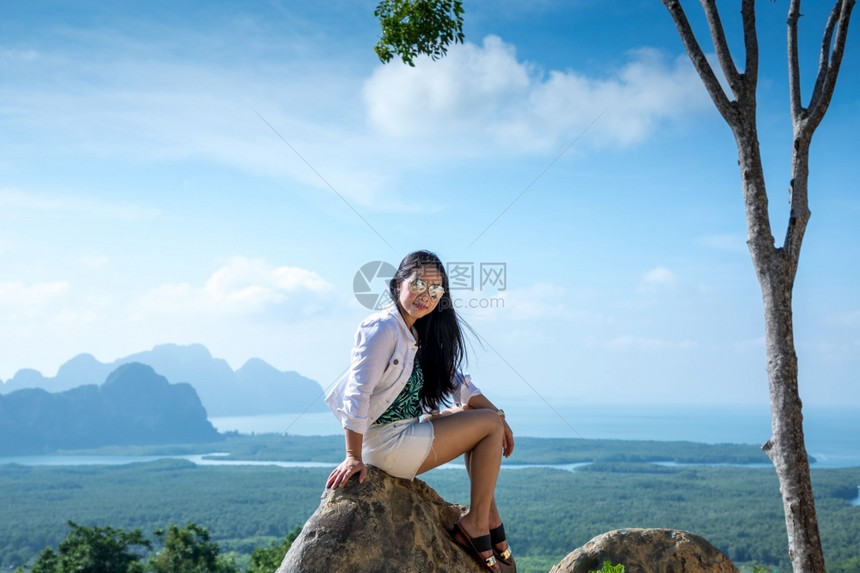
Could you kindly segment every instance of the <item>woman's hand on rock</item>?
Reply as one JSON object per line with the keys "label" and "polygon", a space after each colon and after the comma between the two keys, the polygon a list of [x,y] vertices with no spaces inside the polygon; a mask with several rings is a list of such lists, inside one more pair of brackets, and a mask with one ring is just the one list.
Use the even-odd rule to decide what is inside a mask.
{"label": "woman's hand on rock", "polygon": [[344,461],[339,464],[330,474],[326,483],[326,488],[336,489],[344,487],[349,480],[354,474],[358,473],[358,477],[359,483],[363,483],[366,477],[367,472],[367,468],[361,460],[348,454]]}

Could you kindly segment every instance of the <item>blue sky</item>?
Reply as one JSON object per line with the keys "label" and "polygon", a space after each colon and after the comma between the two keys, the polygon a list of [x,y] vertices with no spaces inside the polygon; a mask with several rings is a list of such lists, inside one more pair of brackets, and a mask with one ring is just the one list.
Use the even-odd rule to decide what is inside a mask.
{"label": "blue sky", "polygon": [[[368,261],[398,262],[408,251],[428,247],[448,263],[505,264],[505,281],[456,291],[462,314],[483,341],[473,343],[470,368],[479,385],[498,402],[536,397],[579,403],[766,403],[767,388],[760,293],[745,244],[745,223],[733,140],[689,64],[668,14],[659,1],[466,1],[466,42],[440,61],[421,60],[416,67],[379,63],[372,50],[379,33],[372,2],[98,2],[4,2],[0,41],[0,380],[25,367],[50,375],[77,353],[88,352],[105,362],[164,343],[201,343],[236,368],[253,356],[328,384],[346,367],[355,326],[369,312],[353,296],[355,274]],[[809,225],[794,293],[796,333],[805,403],[860,405],[860,249],[857,136],[860,126],[860,39],[855,21],[833,104],[815,137],[811,161]],[[762,61],[759,120],[775,237],[781,243],[787,211],[790,137],[785,68],[785,2],[758,5]],[[804,85],[811,84],[825,12],[810,2],[802,25]],[[690,17],[702,32],[699,3],[689,3]]]}

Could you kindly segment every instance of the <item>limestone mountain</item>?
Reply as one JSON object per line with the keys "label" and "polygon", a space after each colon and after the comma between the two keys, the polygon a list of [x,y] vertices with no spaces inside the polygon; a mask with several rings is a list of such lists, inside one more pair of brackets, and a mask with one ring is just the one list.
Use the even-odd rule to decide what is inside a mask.
{"label": "limestone mountain", "polygon": [[122,365],[112,372],[101,385],[90,384],[57,393],[51,393],[43,389],[22,389],[0,397],[0,454],[42,453],[63,449],[80,449],[114,445],[129,445],[212,442],[222,438],[208,420],[206,411],[193,388],[186,383],[172,384],[147,365],[131,363]]}
{"label": "limestone mountain", "polygon": [[209,415],[216,416],[268,414],[306,411],[326,411],[321,398],[323,391],[318,383],[293,371],[280,371],[258,358],[252,358],[235,373],[225,360],[214,358],[205,346],[198,344],[186,345],[166,344],[157,346],[150,350],[123,357],[111,363],[102,363],[90,354],[80,354],[62,365],[54,377],[46,377],[36,370],[28,369],[19,370],[12,379],[0,385],[0,395],[27,388],[41,388],[50,392],[60,392],[84,385],[97,384],[120,365],[135,362],[148,365],[173,382],[186,382],[194,387]]}

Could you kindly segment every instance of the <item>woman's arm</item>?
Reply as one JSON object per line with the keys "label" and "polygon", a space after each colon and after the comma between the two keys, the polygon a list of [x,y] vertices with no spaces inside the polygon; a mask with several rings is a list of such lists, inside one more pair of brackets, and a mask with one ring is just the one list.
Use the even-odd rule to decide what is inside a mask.
{"label": "woman's arm", "polygon": [[499,415],[502,421],[504,428],[503,455],[508,458],[512,453],[514,449],[514,440],[512,431],[506,420],[504,412],[496,407],[493,403],[482,394],[476,394],[470,398],[466,407],[477,409],[488,409],[496,411]]}
{"label": "woman's arm", "polygon": [[363,435],[373,420],[369,420],[370,403],[374,390],[386,372],[397,345],[397,326],[390,321],[377,316],[363,322],[357,330],[350,365],[342,395],[342,402],[337,408],[337,414],[344,428],[346,451],[345,459],[330,474],[326,483],[326,488],[339,488],[344,486],[354,474],[359,473],[359,484],[366,479],[367,469],[362,460]]}
{"label": "woman's arm", "polygon": [[397,346],[397,337],[396,325],[377,317],[361,324],[358,328],[352,352],[350,365],[343,388],[343,402],[338,405],[337,414],[344,428],[363,435],[373,420],[369,419],[370,399],[389,366],[389,362]]}
{"label": "woman's arm", "polygon": [[362,483],[366,477],[367,469],[362,460],[362,453],[363,435],[345,428],[346,457],[344,461],[339,464],[331,473],[326,483],[326,488],[336,489],[344,486],[355,473],[359,474],[359,483]]}

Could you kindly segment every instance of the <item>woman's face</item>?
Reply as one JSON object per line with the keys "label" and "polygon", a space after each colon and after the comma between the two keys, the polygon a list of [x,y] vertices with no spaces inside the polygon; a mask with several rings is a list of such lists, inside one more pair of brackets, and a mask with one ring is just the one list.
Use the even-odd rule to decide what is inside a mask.
{"label": "woman's face", "polygon": [[[432,312],[441,298],[441,293],[434,298],[434,287],[440,288],[443,284],[443,276],[439,269],[433,265],[421,266],[408,278],[400,283],[398,298],[400,305],[405,314],[404,318],[409,326],[419,319]],[[422,282],[424,286],[423,292],[415,293],[416,287],[420,287]]]}

